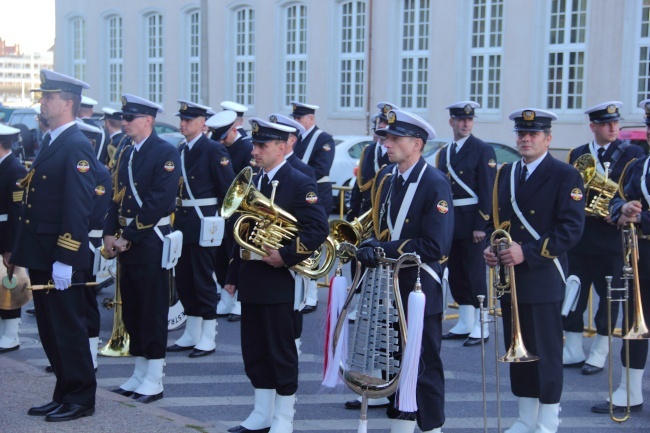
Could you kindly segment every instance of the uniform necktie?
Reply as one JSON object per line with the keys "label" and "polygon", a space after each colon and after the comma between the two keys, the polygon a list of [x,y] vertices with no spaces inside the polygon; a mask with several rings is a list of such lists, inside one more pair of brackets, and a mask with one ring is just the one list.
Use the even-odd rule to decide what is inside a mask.
{"label": "uniform necktie", "polygon": [[400,174],[397,179],[394,186],[394,190],[393,197],[397,197],[401,191],[402,188],[404,184],[404,179],[402,175]]}
{"label": "uniform necktie", "polygon": [[528,172],[527,167],[526,165],[523,165],[520,173],[519,186],[522,186],[526,180]]}
{"label": "uniform necktie", "polygon": [[50,144],[51,140],[51,135],[52,134],[48,133],[44,136],[42,143],[41,141],[41,149],[44,149]]}
{"label": "uniform necktie", "polygon": [[261,192],[266,196],[270,196],[269,183],[269,179],[266,173],[264,173],[262,177],[261,184]]}
{"label": "uniform necktie", "polygon": [[451,148],[451,159],[452,159],[456,156],[457,152],[457,143],[453,142]]}
{"label": "uniform necktie", "polygon": [[605,149],[604,147],[600,147],[597,152],[597,156],[599,161],[603,166],[605,161],[604,158]]}

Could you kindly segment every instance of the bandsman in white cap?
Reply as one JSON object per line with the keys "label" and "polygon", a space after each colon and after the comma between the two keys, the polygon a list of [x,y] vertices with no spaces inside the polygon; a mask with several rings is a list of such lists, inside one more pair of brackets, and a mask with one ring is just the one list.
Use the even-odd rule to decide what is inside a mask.
{"label": "bandsman in white cap", "polygon": [[92,117],[94,113],[93,107],[99,103],[92,98],[82,95],[82,99],[78,117],[80,119],[85,123],[100,129],[100,136],[93,144],[93,145],[97,159],[101,164],[105,164],[107,157],[106,135],[104,130],[100,124],[94,119]]}
{"label": "bandsman in white cap", "polygon": [[[608,215],[600,215],[592,211],[587,213],[584,232],[580,241],[569,253],[569,273],[579,278],[581,285],[575,309],[562,319],[566,338],[563,354],[563,363],[565,367],[582,367],[582,374],[592,375],[603,370],[609,350],[608,333],[614,329],[618,316],[618,303],[613,303],[611,330],[607,327],[608,318],[606,296],[606,276],[613,276],[612,287],[621,287],[621,276],[623,265],[623,252],[621,246],[621,231],[610,223]],[[573,164],[584,155],[592,155],[597,172],[614,182],[618,182],[625,167],[631,160],[642,157],[644,153],[641,147],[618,140],[621,101],[608,101],[586,109],[594,138],[591,142],[572,149],[568,155],[567,162]],[[587,307],[592,284],[600,300],[594,318],[596,333],[586,362],[583,347],[584,313]],[[592,203],[594,198],[599,192],[587,189],[586,203]]]}
{"label": "bandsman in white cap", "polygon": [[[618,195],[611,200],[610,209],[611,220],[622,228],[635,223],[637,234],[639,282],[641,294],[641,308],[647,325],[650,315],[650,302],[648,298],[650,291],[650,225],[650,197],[647,176],[650,158],[646,156],[630,163],[619,180],[623,192],[622,197]],[[629,360],[627,358],[625,345],[622,345],[620,353],[621,365],[621,377],[619,385],[612,395],[611,404],[613,413],[620,418],[627,410],[629,392],[630,412],[638,412],[643,410],[643,377],[648,355],[648,335],[643,336],[639,339],[629,339]],[[650,142],[650,99],[645,99],[638,104],[645,112],[644,121],[646,125],[646,135]],[[625,328],[625,323],[629,323],[631,328],[638,318],[636,314],[633,297],[631,293],[628,322],[623,318],[623,335],[627,335],[629,330]],[[610,402],[606,401],[592,407],[591,411],[597,413],[610,414]],[[629,383],[627,378],[629,366]],[[623,308],[624,315],[627,309]]]}
{"label": "bandsman in white cap", "polygon": [[248,111],[248,107],[244,105],[231,101],[221,101],[220,105],[223,110],[229,110],[235,112],[237,116],[235,122],[235,126],[237,130],[242,137],[246,138],[248,135],[246,131],[243,126],[244,114]]}
{"label": "bandsman in white cap", "polygon": [[[139,402],[148,403],[163,398],[163,371],[167,340],[167,319],[169,307],[170,283],[169,270],[175,258],[165,256],[162,264],[163,251],[179,251],[178,244],[171,247],[170,243],[178,243],[179,239],[171,233],[170,216],[176,207],[176,198],[181,174],[179,153],[173,145],[159,138],[154,129],[156,114],[164,112],[161,106],[140,97],[126,94],[122,96],[122,124],[125,134],[131,138],[134,144],[126,148],[119,157],[114,178],[114,196],[104,226],[104,249],[114,256],[118,253],[121,269],[120,283],[124,323],[130,338],[129,352],[134,357],[135,369],[131,377],[113,392],[130,397]],[[170,245],[168,249],[162,249],[166,235]]]}
{"label": "bandsman in white cap", "polygon": [[89,220],[93,206],[93,196],[96,185],[96,161],[91,144],[81,132],[75,122],[79,109],[82,90],[90,87],[86,82],[49,70],[41,70],[41,87],[31,91],[40,92],[41,114],[49,123],[51,130],[46,136],[27,176],[19,182],[23,190],[23,202],[11,262],[18,266],[27,267],[32,285],[47,284],[53,279],[55,290],[34,291],[33,297],[40,338],[57,380],[51,403],[29,409],[28,414],[36,416],[45,416],[46,421],[67,421],[94,414],[96,382],[89,345],[85,311],[88,291],[86,287],[71,286],[73,272],[88,269]]}
{"label": "bandsman in white cap", "polygon": [[[507,433],[537,432],[551,433],[557,431],[563,382],[562,359],[562,322],[561,311],[568,268],[567,253],[579,241],[584,225],[584,197],[582,176],[573,167],[552,157],[548,150],[552,140],[551,123],[558,118],[554,113],[536,108],[525,108],[511,113],[509,118],[514,121],[517,146],[522,160],[502,166],[499,170],[494,192],[498,205],[493,214],[493,228],[508,230],[512,239],[510,246],[495,255],[490,245],[485,249],[484,254],[487,264],[493,268],[499,260],[503,266],[514,268],[518,314],[522,340],[528,352],[539,357],[535,362],[510,362],[511,391],[518,397],[519,417]],[[501,307],[505,347],[510,348],[513,339],[511,295],[504,295],[501,299]]]}

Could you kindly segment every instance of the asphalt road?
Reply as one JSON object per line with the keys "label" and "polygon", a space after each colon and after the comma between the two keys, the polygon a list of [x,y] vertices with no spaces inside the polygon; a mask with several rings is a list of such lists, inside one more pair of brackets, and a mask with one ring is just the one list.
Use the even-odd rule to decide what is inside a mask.
{"label": "asphalt road", "polygon": [[[240,324],[219,319],[217,340],[217,352],[211,356],[195,359],[188,358],[186,353],[168,353],[164,384],[165,398],[151,405],[183,416],[213,425],[212,432],[221,432],[245,419],[252,408],[252,388],[244,372],[240,347]],[[326,389],[320,385],[322,374],[322,361],[327,295],[326,288],[319,291],[320,302],[316,312],[304,316],[304,328],[300,361],[300,380],[296,407],[295,432],[357,432],[358,412],[344,409],[343,402],[356,397],[348,388]],[[446,421],[443,432],[483,432],[482,389],[480,347],[464,348],[461,341],[444,341],[442,351],[446,381]],[[603,373],[592,376],[582,376],[579,369],[565,369],[560,431],[570,433],[586,432],[599,433],[618,431],[641,433],[649,431],[650,419],[650,407],[644,412],[634,414],[630,420],[620,426],[607,417],[589,412],[590,405],[604,401],[607,395],[607,375]],[[48,363],[39,340],[34,317],[23,312],[21,331],[21,350],[2,355],[43,369]],[[113,358],[99,357],[98,386],[107,390],[116,387],[131,375],[133,367],[131,358]],[[487,345],[488,426],[490,432],[497,432],[494,347],[493,337]],[[515,421],[517,413],[517,403],[510,391],[507,365],[500,364],[502,414],[501,423],[503,432]],[[389,423],[382,409],[371,409],[369,413],[368,430],[374,432],[390,432]],[[102,308],[102,325],[101,338],[104,343],[108,341],[112,327],[113,313]],[[615,341],[616,359],[614,382],[616,387],[620,373],[618,358],[619,341]],[[646,375],[643,385],[646,396],[650,396],[650,376]],[[98,301],[113,294],[111,287],[99,292]],[[169,333],[170,344],[181,335],[181,329]],[[453,320],[444,324],[444,333],[454,325]]]}

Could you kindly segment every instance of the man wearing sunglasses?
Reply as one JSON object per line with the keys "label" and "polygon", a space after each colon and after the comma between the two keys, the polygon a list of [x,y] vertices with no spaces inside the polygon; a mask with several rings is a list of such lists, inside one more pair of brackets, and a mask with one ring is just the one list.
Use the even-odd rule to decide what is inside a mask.
{"label": "man wearing sunglasses", "polygon": [[[124,323],[130,336],[129,350],[135,361],[134,374],[114,391],[142,403],[149,403],[163,398],[162,376],[167,342],[167,318],[169,306],[169,271],[161,266],[164,236],[170,233],[170,215],[174,210],[181,171],[179,153],[174,146],[159,138],[154,131],[155,117],[162,109],[159,105],[137,96],[125,94],[122,98],[122,125],[125,133],[135,143],[124,150],[116,167],[113,201],[110,205],[104,228],[104,248],[113,255],[120,253],[121,274],[120,278]],[[120,238],[113,236],[120,231]]]}

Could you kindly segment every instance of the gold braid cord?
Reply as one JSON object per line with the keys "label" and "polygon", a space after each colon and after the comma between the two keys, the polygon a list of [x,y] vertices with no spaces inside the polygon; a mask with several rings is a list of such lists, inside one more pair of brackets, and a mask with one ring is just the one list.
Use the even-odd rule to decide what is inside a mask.
{"label": "gold braid cord", "polygon": [[637,160],[637,158],[633,158],[627,163],[623,169],[619,178],[618,187],[618,192],[621,198],[626,199],[624,191],[625,183],[625,178],[627,170],[630,165],[631,164]]}
{"label": "gold braid cord", "polygon": [[363,184],[362,171],[362,166],[366,150],[369,148],[367,144],[362,150],[359,161],[360,161],[360,165],[357,174],[357,184],[359,187],[360,192],[364,192],[373,186],[374,178]]}
{"label": "gold braid cord", "polygon": [[121,163],[122,157],[124,153],[129,146],[125,146],[122,150],[119,155],[115,166],[115,170],[112,175],[113,187],[114,194],[113,197],[113,201],[116,203],[120,202],[123,198],[126,190],[126,185],[122,189],[118,189],[118,178],[119,168]]}
{"label": "gold braid cord", "polygon": [[34,177],[35,169],[31,169],[27,175],[22,179],[18,180],[18,182],[17,182],[20,187],[25,189],[24,200],[22,202],[27,203],[29,191],[29,188],[33,175]]}
{"label": "gold braid cord", "polygon": [[[379,216],[381,206],[380,205],[380,200],[384,185],[387,179],[391,177],[393,173],[387,173],[381,180],[372,200],[372,211],[373,227],[376,239],[380,241],[383,234],[384,233],[380,233],[381,227],[380,225],[381,223]],[[380,173],[378,171],[377,175]]]}

